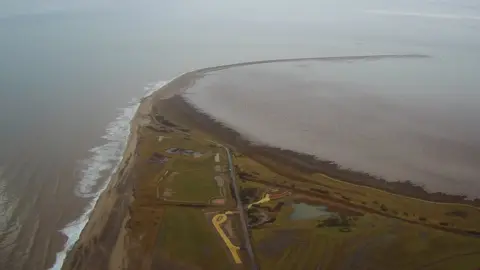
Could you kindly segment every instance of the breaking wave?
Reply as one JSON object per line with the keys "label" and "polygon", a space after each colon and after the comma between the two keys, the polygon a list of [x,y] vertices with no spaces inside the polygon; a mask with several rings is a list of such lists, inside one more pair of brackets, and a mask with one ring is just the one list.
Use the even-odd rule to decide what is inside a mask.
{"label": "breaking wave", "polygon": [[[61,269],[62,265],[67,253],[79,238],[82,231],[89,219],[91,213],[100,195],[107,186],[111,177],[116,171],[121,161],[130,133],[130,124],[140,104],[141,99],[149,96],[154,92],[164,86],[168,82],[163,81],[151,84],[144,88],[144,92],[142,97],[133,99],[129,102],[127,107],[120,109],[117,118],[107,125],[105,135],[101,137],[106,140],[105,144],[90,149],[91,157],[79,162],[78,167],[79,167],[78,174],[80,180],[75,189],[75,195],[91,200],[80,217],[65,226],[60,232],[65,235],[68,239],[62,251],[57,253],[55,263],[50,269],[53,270]],[[107,181],[102,181],[107,173],[109,174]]]}

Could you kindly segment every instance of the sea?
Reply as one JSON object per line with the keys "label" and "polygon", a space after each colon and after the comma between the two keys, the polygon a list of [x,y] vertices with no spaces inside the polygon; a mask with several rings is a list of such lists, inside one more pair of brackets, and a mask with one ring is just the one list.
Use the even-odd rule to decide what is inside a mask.
{"label": "sea", "polygon": [[[401,54],[422,54],[431,57],[418,64],[403,64],[399,58],[385,66],[369,63],[335,64],[314,68],[321,76],[312,78],[311,67],[299,67],[289,76],[272,76],[277,86],[294,81],[302,83],[302,92],[309,90],[301,71],[309,72],[310,83],[321,83],[323,96],[356,85],[373,97],[386,90],[399,99],[428,100],[433,112],[443,114],[451,125],[440,124],[442,133],[448,126],[448,137],[456,135],[474,154],[478,146],[477,128],[480,79],[476,70],[480,57],[480,2],[472,0],[408,0],[402,1],[358,0],[337,0],[193,1],[189,0],[165,1],[142,0],[138,1],[7,0],[0,3],[0,269],[60,269],[66,254],[78,238],[99,195],[105,187],[121,157],[129,134],[129,125],[141,98],[158,89],[176,76],[185,72],[207,67],[252,61],[290,58]],[[269,71],[253,72],[249,70],[234,76],[236,91],[242,91],[242,82],[237,80],[267,82],[257,77]],[[332,102],[327,106],[342,106],[335,108],[355,108],[355,96],[350,95],[347,103]],[[281,110],[289,111],[287,96],[278,95],[276,100]],[[247,101],[256,102],[250,92],[262,87],[262,83],[249,85]],[[354,156],[337,156],[354,167],[353,158],[362,155],[357,148]],[[439,107],[430,97],[443,97]],[[370,112],[390,111],[389,105]],[[267,91],[259,91],[265,102]],[[335,153],[334,149],[327,149],[326,154]],[[342,116],[345,123],[351,120]]]}

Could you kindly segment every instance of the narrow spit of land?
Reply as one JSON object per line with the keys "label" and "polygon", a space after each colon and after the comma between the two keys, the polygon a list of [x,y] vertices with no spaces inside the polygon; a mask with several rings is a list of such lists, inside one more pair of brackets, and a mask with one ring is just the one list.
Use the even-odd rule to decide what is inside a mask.
{"label": "narrow spit of land", "polygon": [[132,124],[132,131],[123,161],[108,187],[99,200],[91,217],[79,240],[69,253],[62,269],[290,269],[474,269],[480,265],[480,211],[476,206],[465,204],[455,197],[437,195],[430,197],[415,189],[406,193],[407,187],[382,189],[365,175],[344,171],[298,153],[251,144],[237,133],[194,108],[179,95],[200,73],[190,73],[143,101]]}

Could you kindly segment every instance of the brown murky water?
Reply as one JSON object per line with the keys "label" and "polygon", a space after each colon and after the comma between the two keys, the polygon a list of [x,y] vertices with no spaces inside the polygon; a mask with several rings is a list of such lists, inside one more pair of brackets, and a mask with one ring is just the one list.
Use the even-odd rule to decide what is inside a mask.
{"label": "brown murky water", "polygon": [[[465,70],[459,72],[445,64],[446,60],[434,57],[421,59],[391,59],[320,61],[264,64],[232,68],[208,73],[183,95],[197,107],[256,141],[270,145],[311,154],[321,159],[332,160],[344,167],[370,173],[392,181],[403,181],[410,180],[428,190],[476,197],[480,192],[480,109],[480,94],[475,85],[469,84],[473,71]],[[429,76],[424,70],[429,70],[444,77]]]}

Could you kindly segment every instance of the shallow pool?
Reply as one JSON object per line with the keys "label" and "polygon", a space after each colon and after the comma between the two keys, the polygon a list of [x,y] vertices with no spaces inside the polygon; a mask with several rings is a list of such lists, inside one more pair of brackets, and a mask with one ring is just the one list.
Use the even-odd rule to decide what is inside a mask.
{"label": "shallow pool", "polygon": [[311,205],[304,203],[297,203],[293,204],[293,213],[288,217],[292,220],[296,220],[309,219],[321,217],[327,217],[333,215],[334,213],[328,211],[328,209],[326,206],[318,205]]}

